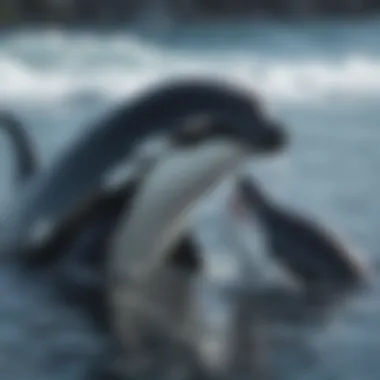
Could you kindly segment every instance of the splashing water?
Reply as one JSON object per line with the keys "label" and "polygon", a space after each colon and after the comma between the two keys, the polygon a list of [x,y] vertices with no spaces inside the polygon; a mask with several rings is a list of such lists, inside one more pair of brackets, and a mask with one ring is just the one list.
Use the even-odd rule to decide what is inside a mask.
{"label": "splashing water", "polygon": [[[369,252],[368,257],[377,269],[379,261],[378,217],[380,213],[380,182],[377,170],[380,164],[380,113],[378,109],[380,102],[380,22],[375,20],[365,23],[291,26],[267,25],[229,25],[170,29],[157,35],[144,31],[119,31],[105,34],[84,32],[21,32],[2,36],[0,43],[0,105],[14,108],[25,121],[45,163],[81,132],[83,123],[97,117],[111,104],[129,97],[154,81],[181,75],[210,75],[230,78],[258,91],[278,115],[288,124],[293,136],[290,148],[281,158],[265,162],[255,161],[246,168],[264,181],[269,191],[280,200],[305,210],[344,232],[353,242]],[[31,296],[13,274],[0,267],[1,294],[4,301],[0,309],[0,373],[7,373],[6,379],[80,379],[83,368],[96,353],[97,337],[83,331],[82,357],[66,355],[67,371],[52,374],[46,367],[51,346],[82,329],[77,316],[62,316],[49,297],[38,291]],[[315,361],[306,369],[302,368],[301,360],[286,359],[281,379],[355,379],[378,380],[380,371],[377,355],[380,349],[380,308],[377,300],[380,293],[378,283],[373,291],[359,299],[326,335],[320,334],[311,349]],[[213,202],[208,201],[200,208],[198,228],[204,245],[214,251],[227,249],[218,232],[218,202],[224,196],[222,187]],[[0,140],[0,185],[0,196],[5,199],[9,195],[12,170],[9,157],[10,148],[4,138]],[[42,340],[31,333],[41,316],[54,320],[51,328],[57,335],[56,340]],[[35,323],[22,317],[26,314],[35,315]],[[29,371],[21,371],[18,357],[22,357],[23,366]]]}

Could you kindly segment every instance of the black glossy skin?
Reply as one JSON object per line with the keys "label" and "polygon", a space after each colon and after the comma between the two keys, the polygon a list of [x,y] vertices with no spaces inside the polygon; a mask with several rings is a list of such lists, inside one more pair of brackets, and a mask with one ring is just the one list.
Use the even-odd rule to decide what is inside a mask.
{"label": "black glossy skin", "polygon": [[6,215],[7,221],[6,227],[0,236],[1,253],[5,255],[20,252],[19,248],[24,242],[34,222],[45,217],[58,221],[70,210],[74,210],[77,205],[82,203],[100,184],[104,172],[128,156],[135,144],[148,135],[159,131],[176,132],[181,130],[180,121],[194,115],[205,114],[223,122],[213,134],[228,136],[245,144],[260,152],[276,152],[286,144],[285,132],[282,127],[265,115],[259,103],[238,88],[233,88],[215,81],[186,80],[167,84],[154,89],[133,101],[116,109],[94,126],[74,144],[47,170],[35,177],[22,193],[9,208]]}
{"label": "black glossy skin", "polygon": [[[106,296],[103,291],[106,289],[105,276],[107,244],[121,213],[125,214],[132,203],[134,196],[138,190],[138,182],[133,182],[124,188],[118,191],[103,194],[91,201],[86,208],[74,215],[57,230],[46,243],[29,254],[29,259],[24,264],[24,268],[34,273],[49,272],[55,280],[56,287],[60,295],[64,297],[68,302],[83,310],[96,327],[104,331],[108,329]],[[194,272],[198,271],[201,265],[199,252],[191,237],[185,236],[180,241],[171,254],[167,256],[168,264],[176,267]]]}
{"label": "black glossy skin", "polygon": [[356,262],[351,259],[350,248],[343,242],[337,239],[330,230],[317,224],[312,220],[301,215],[282,208],[278,204],[272,203],[260,188],[259,184],[249,178],[241,178],[236,185],[236,191],[246,205],[246,212],[258,217],[266,231],[270,253],[287,267],[309,287],[325,284],[329,286],[345,287],[359,284],[364,278]]}
{"label": "black glossy skin", "polygon": [[[120,192],[90,196],[98,188],[103,172],[127,156],[133,145],[148,134],[158,131],[164,126],[173,128],[183,118],[195,112],[217,115],[216,120],[224,120],[194,133],[179,129],[173,135],[173,140],[185,145],[216,136],[227,136],[242,142],[262,153],[276,151],[285,145],[284,131],[263,115],[259,106],[237,90],[219,84],[194,82],[189,83],[183,82],[161,88],[116,111],[95,126],[90,133],[75,144],[49,169],[35,177],[11,210],[10,218],[5,234],[1,236],[2,253],[16,253],[30,223],[44,215],[52,215],[60,222],[58,231],[25,262],[25,268],[35,269],[29,273],[49,272],[54,281],[54,287],[69,303],[78,307],[93,321],[97,329],[104,332],[108,332],[107,309],[103,272],[107,240],[115,225],[121,210],[133,201],[136,184]],[[170,264],[196,271],[200,264],[198,255],[190,238],[185,237],[170,257]],[[81,205],[75,212],[69,213],[69,219],[64,222],[63,211],[74,210]],[[7,240],[9,232],[13,239]]]}
{"label": "black glossy skin", "polygon": [[[46,243],[31,252],[26,246],[26,254],[25,269],[44,270],[56,272],[57,285],[71,301],[77,301],[81,307],[90,308],[90,314],[100,323],[104,318],[103,303],[99,302],[103,286],[99,282],[105,256],[105,245],[121,211],[133,198],[138,183],[133,183],[118,192],[108,194],[95,191],[95,196],[89,196],[97,187],[104,171],[120,161],[141,138],[164,127],[173,132],[172,139],[177,144],[186,145],[217,136],[227,136],[249,145],[261,152],[277,151],[285,145],[285,132],[271,120],[267,119],[257,102],[238,89],[207,81],[181,81],[151,91],[130,104],[121,107],[102,120],[86,135],[75,144],[46,172],[36,173],[38,167],[36,158],[29,146],[26,138],[22,139],[22,131],[13,121],[10,132],[19,137],[16,149],[20,162],[33,164],[26,170],[20,164],[19,173],[29,178],[34,174],[31,185],[26,187],[23,197],[17,201],[7,225],[12,227],[11,234],[21,232],[16,241],[22,241],[23,229],[41,214],[59,214],[63,210],[74,210],[67,219],[58,217],[59,227]],[[179,121],[196,113],[211,115],[213,122],[204,124],[199,130],[175,128]],[[173,254],[173,264],[182,266],[196,268],[195,252],[181,248],[177,252],[188,252],[186,256]],[[17,249],[19,244],[3,245],[2,253],[8,248]],[[72,268],[77,268],[79,273],[87,273],[86,280],[84,275],[75,277]],[[191,240],[184,239],[184,246],[191,247]]]}
{"label": "black glossy skin", "polygon": [[[116,190],[96,192],[71,214],[63,220],[48,238],[38,246],[26,247],[27,252],[20,264],[26,273],[33,276],[43,274],[47,275],[53,280],[52,284],[59,295],[72,305],[78,307],[86,313],[88,319],[94,322],[97,329],[107,330],[107,314],[105,294],[104,272],[108,239],[114,228],[121,212],[125,213],[127,208],[131,204],[140,184],[144,179],[137,177]],[[0,116],[2,123],[12,140],[18,165],[16,173],[19,180],[19,185],[23,185],[38,173],[39,163],[23,125],[17,121],[16,116],[4,111]],[[185,237],[169,257],[169,264],[196,271],[199,267],[198,253],[190,238]],[[195,144],[203,138],[199,137],[198,141],[173,140],[173,144],[181,145]]]}

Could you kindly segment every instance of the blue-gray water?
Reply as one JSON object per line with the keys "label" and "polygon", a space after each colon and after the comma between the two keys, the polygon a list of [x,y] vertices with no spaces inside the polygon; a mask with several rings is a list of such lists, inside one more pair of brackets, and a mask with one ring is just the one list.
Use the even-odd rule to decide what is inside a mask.
{"label": "blue-gray water", "polygon": [[[22,32],[0,37],[0,103],[18,111],[28,126],[45,164],[70,140],[86,121],[96,117],[114,102],[129,96],[152,81],[186,73],[202,73],[229,77],[259,91],[263,95],[272,111],[286,122],[292,133],[292,145],[282,156],[267,162],[262,161],[249,164],[251,172],[263,179],[267,189],[281,201],[311,213],[341,232],[363,251],[376,275],[379,264],[379,235],[376,221],[380,213],[380,179],[375,168],[380,165],[380,43],[380,20],[354,23],[346,22],[292,26],[263,24],[257,25],[223,25],[182,29],[169,27],[159,31],[134,30],[102,33],[49,31],[45,32]],[[80,373],[97,350],[97,341],[77,315],[50,300],[46,290],[31,287],[8,269],[0,269],[1,304],[0,309],[0,372],[3,379],[80,379]],[[310,348],[315,363],[308,370],[303,369],[297,353],[294,365],[286,366],[280,378],[298,379],[377,380],[380,375],[380,311],[378,286],[375,280],[374,290],[362,296],[325,332],[320,332]],[[6,139],[0,139],[0,183],[1,197],[4,201],[12,192],[12,167],[9,155],[11,151]],[[223,246],[223,239],[217,240],[214,211],[217,207],[215,202],[201,212],[200,223],[206,246]],[[58,366],[51,365],[51,361],[60,362]]]}

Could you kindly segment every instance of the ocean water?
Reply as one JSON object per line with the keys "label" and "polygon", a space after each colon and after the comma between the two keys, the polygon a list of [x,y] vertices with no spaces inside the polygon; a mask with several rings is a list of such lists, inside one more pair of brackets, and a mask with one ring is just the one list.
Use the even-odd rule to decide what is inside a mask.
{"label": "ocean water", "polygon": [[[380,291],[378,271],[380,263],[380,240],[377,221],[380,215],[380,179],[376,170],[380,165],[380,20],[375,19],[359,22],[335,22],[291,25],[262,23],[250,23],[181,27],[171,25],[160,29],[138,27],[115,31],[99,32],[86,30],[68,31],[55,30],[14,32],[0,36],[0,105],[16,110],[26,124],[44,165],[80,133],[89,121],[95,119],[114,103],[125,99],[155,81],[192,74],[226,77],[258,91],[271,112],[285,122],[291,133],[291,146],[280,156],[272,159],[251,161],[245,169],[262,180],[268,192],[281,202],[307,212],[332,226],[360,248],[373,271],[373,288],[353,302],[326,331],[321,331],[300,349],[310,353],[312,360],[307,366],[298,351],[283,364],[273,363],[281,375],[277,379],[376,380],[380,377]],[[8,268],[0,270],[1,303],[0,308],[0,372],[4,379],[81,379],[85,370],[101,351],[101,341],[86,326],[80,316],[56,303],[43,284],[29,285]],[[201,209],[199,217],[200,235],[207,246],[213,249],[223,248],[225,243],[217,232],[218,196]],[[11,148],[5,138],[0,140],[0,198],[4,201],[13,193]]]}

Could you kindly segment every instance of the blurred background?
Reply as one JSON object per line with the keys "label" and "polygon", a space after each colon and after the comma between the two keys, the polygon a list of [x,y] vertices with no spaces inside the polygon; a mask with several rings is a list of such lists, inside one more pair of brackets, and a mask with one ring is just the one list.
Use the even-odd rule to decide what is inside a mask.
{"label": "blurred background", "polygon": [[[340,231],[359,247],[377,274],[380,262],[380,177],[377,169],[380,165],[380,0],[63,0],[0,0],[0,106],[15,110],[26,124],[45,164],[76,137],[88,122],[97,118],[113,104],[126,98],[155,81],[182,75],[196,74],[226,77],[257,90],[271,112],[285,122],[292,134],[291,146],[283,155],[272,160],[251,162],[247,169],[263,180],[266,189],[278,199],[300,210],[305,210]],[[0,268],[0,374],[3,379],[81,379],[81,373],[101,343],[70,310],[57,309],[14,276]],[[376,280],[375,289],[361,297],[325,332],[319,334],[306,344],[314,360],[306,366],[298,351],[278,364],[280,379],[378,380],[380,376],[380,287]],[[199,212],[199,232],[205,245],[216,248],[225,244],[213,230],[219,218],[216,203],[208,202]],[[5,201],[12,191],[12,151],[7,139],[0,139],[0,200]],[[52,331],[61,333],[61,340],[50,338]],[[58,345],[66,347],[53,357]]]}

